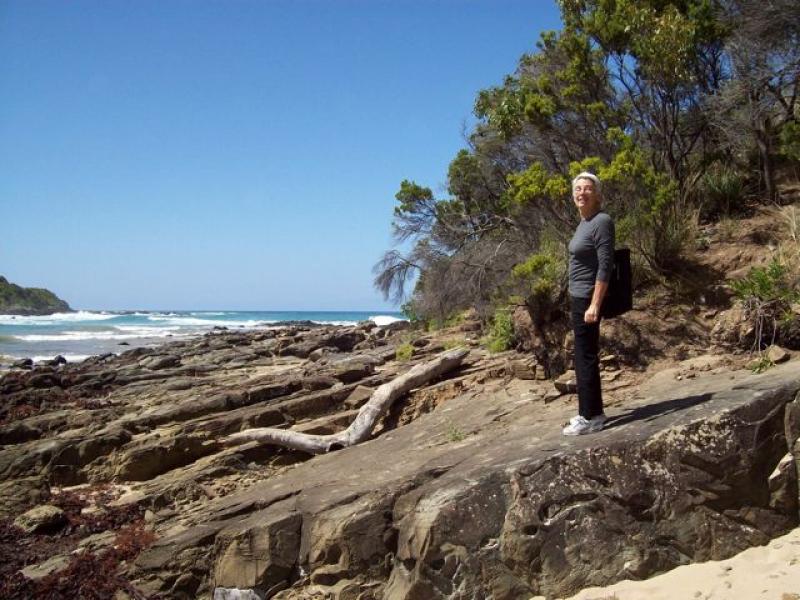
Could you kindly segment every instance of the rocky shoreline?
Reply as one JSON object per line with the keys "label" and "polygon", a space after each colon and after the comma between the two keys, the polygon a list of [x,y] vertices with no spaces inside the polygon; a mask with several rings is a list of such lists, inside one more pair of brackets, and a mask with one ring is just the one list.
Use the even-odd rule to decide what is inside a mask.
{"label": "rocky shoreline", "polygon": [[[0,501],[3,598],[74,593],[75,581],[109,590],[119,598],[282,598],[392,599],[557,597],[628,578],[642,578],[691,562],[726,558],[792,530],[798,524],[797,460],[800,449],[800,363],[794,360],[756,376],[723,355],[693,357],[668,370],[641,372],[603,357],[611,423],[607,431],[575,440],[560,437],[560,427],[575,411],[568,377],[553,386],[529,357],[513,352],[490,356],[475,341],[475,323],[435,334],[408,330],[404,322],[383,328],[367,323],[352,327],[296,325],[267,331],[216,331],[202,337],[69,364],[14,370],[0,378]],[[323,435],[343,430],[379,386],[457,344],[471,349],[462,368],[405,395],[380,420],[370,441],[321,456],[253,442],[230,448],[225,436],[246,428],[270,426]]]}

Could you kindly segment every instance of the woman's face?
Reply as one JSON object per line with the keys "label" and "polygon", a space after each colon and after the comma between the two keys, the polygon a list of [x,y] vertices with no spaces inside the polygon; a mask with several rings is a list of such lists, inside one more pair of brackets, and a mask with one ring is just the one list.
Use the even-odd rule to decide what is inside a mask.
{"label": "woman's face", "polygon": [[576,181],[573,190],[573,199],[576,206],[582,214],[589,214],[595,212],[599,207],[599,196],[596,191],[594,182],[590,179],[586,178],[581,178]]}

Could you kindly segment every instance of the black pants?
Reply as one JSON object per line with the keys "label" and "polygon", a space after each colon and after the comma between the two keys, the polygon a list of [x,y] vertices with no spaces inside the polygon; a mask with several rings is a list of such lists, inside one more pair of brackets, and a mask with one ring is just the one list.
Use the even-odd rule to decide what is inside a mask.
{"label": "black pants", "polygon": [[585,323],[584,314],[590,304],[590,298],[583,298],[571,297],[571,316],[575,340],[574,349],[574,357],[579,405],[579,414],[588,419],[603,413],[603,408],[599,367],[599,321],[592,324]]}

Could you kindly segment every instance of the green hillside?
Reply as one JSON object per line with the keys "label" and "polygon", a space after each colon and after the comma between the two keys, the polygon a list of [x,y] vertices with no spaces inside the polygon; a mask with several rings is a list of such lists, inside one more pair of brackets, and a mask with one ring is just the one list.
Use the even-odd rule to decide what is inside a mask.
{"label": "green hillside", "polygon": [[71,311],[69,305],[47,289],[39,288],[25,288],[7,281],[4,277],[0,276],[0,314],[33,315],[44,315],[59,312],[66,312]]}

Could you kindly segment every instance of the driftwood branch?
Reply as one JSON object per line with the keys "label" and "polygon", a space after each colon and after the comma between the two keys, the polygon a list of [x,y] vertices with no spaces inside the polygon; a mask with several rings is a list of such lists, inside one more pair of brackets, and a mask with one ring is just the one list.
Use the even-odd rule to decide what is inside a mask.
{"label": "driftwood branch", "polygon": [[228,436],[224,442],[233,445],[251,441],[282,446],[315,454],[320,454],[355,445],[367,439],[370,435],[377,421],[389,408],[395,400],[415,388],[452,370],[460,365],[468,353],[466,349],[460,348],[442,353],[433,360],[416,365],[407,372],[377,388],[367,403],[363,405],[355,419],[346,430],[330,435],[315,435],[274,428],[258,428],[248,429]]}

